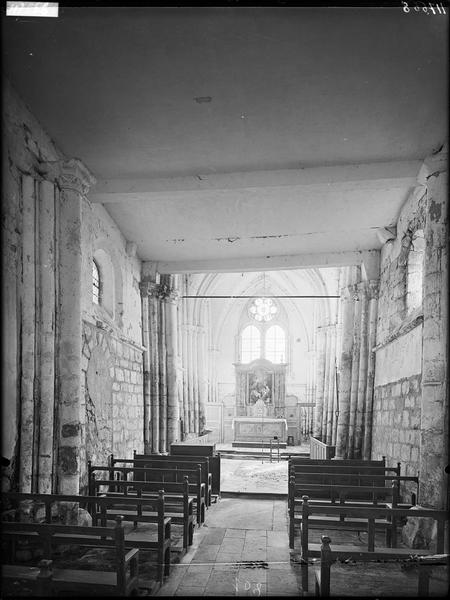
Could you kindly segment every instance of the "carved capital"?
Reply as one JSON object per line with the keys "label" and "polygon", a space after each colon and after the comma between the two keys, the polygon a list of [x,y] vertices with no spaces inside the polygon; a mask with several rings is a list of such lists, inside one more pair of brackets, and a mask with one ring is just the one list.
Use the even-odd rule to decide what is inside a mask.
{"label": "carved capital", "polygon": [[368,294],[369,300],[376,299],[378,299],[379,295],[379,280],[370,280],[368,283]]}
{"label": "carved capital", "polygon": [[139,284],[141,295],[141,296],[146,297],[158,297],[158,291],[159,285],[156,283],[152,281],[143,281]]}
{"label": "carved capital", "polygon": [[48,162],[41,166],[41,170],[48,177],[57,183],[61,190],[72,190],[84,196],[88,194],[90,187],[96,183],[96,179],[81,160],[74,158],[67,161],[62,161]]}

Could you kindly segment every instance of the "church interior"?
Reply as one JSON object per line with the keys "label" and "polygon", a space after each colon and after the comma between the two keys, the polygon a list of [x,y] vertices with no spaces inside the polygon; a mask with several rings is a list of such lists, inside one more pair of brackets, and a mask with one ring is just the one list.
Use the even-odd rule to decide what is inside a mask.
{"label": "church interior", "polygon": [[[448,6],[402,2],[396,7],[188,7],[60,6],[58,18],[2,15],[3,60],[2,265],[2,533],[2,596],[33,595],[115,595],[236,596],[439,596],[448,593],[448,76]],[[65,549],[82,548],[69,559],[58,550],[67,535]]]}

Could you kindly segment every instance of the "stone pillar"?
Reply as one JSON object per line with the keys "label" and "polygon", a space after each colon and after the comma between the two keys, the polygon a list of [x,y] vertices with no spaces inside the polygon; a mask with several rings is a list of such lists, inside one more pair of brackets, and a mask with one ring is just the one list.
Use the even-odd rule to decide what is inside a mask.
{"label": "stone pillar", "polygon": [[448,191],[447,155],[442,159],[435,157],[426,162],[429,174],[426,179],[427,193],[425,232],[425,251],[423,289],[423,310],[424,316],[423,329],[422,388],[421,415],[420,476],[420,502],[422,506],[442,509],[446,509],[448,475],[444,472],[448,462],[448,360],[447,356],[448,346],[448,211],[447,205]]}
{"label": "stone pillar", "polygon": [[182,299],[182,325],[181,329],[182,333],[182,360],[183,382],[182,409],[184,439],[189,429],[189,397],[188,366],[189,362],[188,351],[188,338],[187,315],[187,305],[186,307],[187,299]]}
{"label": "stone pillar", "polygon": [[337,428],[336,451],[336,458],[342,459],[347,457],[350,404],[351,382],[352,364],[353,332],[354,314],[353,285],[341,291],[342,317],[341,351],[340,358],[340,366],[338,382],[339,411]]}
{"label": "stone pillar", "polygon": [[35,180],[27,175],[22,175],[22,198],[23,206],[22,229],[22,285],[21,308],[21,347],[20,418],[20,457],[19,492],[32,492],[33,469],[35,417],[34,397],[35,367],[35,349],[36,285],[35,262],[35,236],[36,226],[35,217],[36,211]]}
{"label": "stone pillar", "polygon": [[365,417],[365,411],[368,357],[368,333],[367,329],[368,307],[367,282],[362,282],[358,284],[359,299],[361,311],[360,332],[360,354],[359,359],[358,382],[356,407],[355,424],[354,449],[353,458],[362,458],[363,428]]}
{"label": "stone pillar", "polygon": [[356,413],[358,393],[359,363],[361,338],[360,334],[361,320],[361,303],[359,293],[357,290],[355,293],[357,298],[354,309],[353,336],[352,363],[350,397],[349,418],[348,437],[347,458],[354,458],[354,445],[355,435]]}
{"label": "stone pillar", "polygon": [[192,369],[193,410],[194,414],[194,431],[197,435],[199,432],[199,397],[198,374],[198,362],[197,341],[198,343],[197,334],[197,328],[194,324],[191,327],[191,337]]}
{"label": "stone pillar", "polygon": [[327,445],[331,445],[332,441],[332,434],[335,415],[334,416],[335,406],[335,364],[336,342],[336,325],[329,325],[329,360],[328,379],[327,383],[328,389],[328,396],[326,420],[326,426],[324,429],[322,441],[324,441]]}
{"label": "stone pillar", "polygon": [[39,258],[40,272],[39,295],[39,347],[38,351],[40,359],[39,370],[39,435],[37,492],[42,493],[51,493],[53,489],[53,466],[54,456],[53,451],[54,429],[55,395],[55,306],[56,288],[55,265],[54,230],[55,220],[55,187],[53,183],[48,181],[42,181],[39,185]]}
{"label": "stone pillar", "polygon": [[373,410],[374,379],[375,377],[375,360],[376,356],[373,350],[376,344],[376,332],[377,322],[378,302],[379,280],[373,280],[369,282],[368,293],[369,297],[368,312],[368,361],[367,374],[366,397],[365,404],[366,406],[364,428],[363,453],[363,460],[371,460],[372,438]]}
{"label": "stone pillar", "polygon": [[172,287],[173,283],[173,276],[171,276],[171,287],[165,297],[166,349],[167,371],[167,450],[170,450],[170,444],[180,440],[179,424],[180,416],[178,397],[178,361],[177,354],[178,342],[177,333],[178,329],[177,322],[177,314],[178,292]]}
{"label": "stone pillar", "polygon": [[59,230],[58,236],[59,240],[59,324],[58,382],[59,396],[58,409],[59,441],[57,465],[58,486],[57,491],[62,494],[79,494],[81,430],[80,402],[81,396],[81,345],[82,341],[81,296],[82,243],[81,236],[82,202],[94,180],[84,165],[77,158],[60,164],[56,179],[60,189]]}
{"label": "stone pillar", "polygon": [[151,388],[152,370],[152,347],[150,331],[151,331],[151,318],[150,311],[151,297],[153,293],[155,284],[147,280],[143,280],[140,285],[142,308],[142,331],[143,345],[145,349],[143,355],[143,379],[144,411],[144,453],[152,453],[152,435],[153,431],[152,414],[152,392]]}
{"label": "stone pillar", "polygon": [[150,359],[150,384],[151,406],[151,451],[155,454],[159,454],[159,426],[160,416],[159,381],[160,377],[159,370],[159,323],[158,306],[159,302],[158,295],[158,287],[155,281],[149,282],[148,292],[149,292],[148,300],[149,306],[149,337]]}
{"label": "stone pillar", "polygon": [[158,303],[158,318],[159,334],[158,338],[159,356],[159,451],[162,453],[166,453],[167,449],[167,370],[166,355],[167,351],[166,342],[166,329],[165,325],[166,321],[165,316],[165,303],[160,299]]}
{"label": "stone pillar", "polygon": [[326,348],[325,344],[326,340],[326,327],[318,327],[316,330],[316,370],[316,392],[315,409],[313,435],[317,438],[321,439],[322,427],[322,416],[324,401],[325,366],[325,354]]}
{"label": "stone pillar", "polygon": [[199,384],[199,433],[203,432],[206,426],[206,404],[208,395],[206,368],[207,364],[206,349],[206,334],[204,326],[199,326],[198,331],[198,356],[199,378],[198,376]]}

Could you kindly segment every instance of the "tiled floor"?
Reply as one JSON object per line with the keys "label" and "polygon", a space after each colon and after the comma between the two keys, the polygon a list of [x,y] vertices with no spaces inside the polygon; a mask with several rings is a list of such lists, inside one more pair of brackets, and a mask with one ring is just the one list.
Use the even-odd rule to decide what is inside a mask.
{"label": "tiled floor", "polygon": [[301,583],[299,567],[291,564],[288,544],[287,523],[287,506],[285,500],[238,498],[222,498],[207,511],[205,526],[196,530],[194,537],[194,544],[180,562],[172,567],[172,574],[157,595],[165,596],[301,596]]}

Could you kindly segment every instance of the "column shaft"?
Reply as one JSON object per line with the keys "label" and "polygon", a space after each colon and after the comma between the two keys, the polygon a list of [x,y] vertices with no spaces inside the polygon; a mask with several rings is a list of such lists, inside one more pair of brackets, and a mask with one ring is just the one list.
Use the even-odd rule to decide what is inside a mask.
{"label": "column shaft", "polygon": [[317,438],[321,439],[322,427],[322,416],[324,400],[324,389],[325,367],[325,351],[326,331],[324,327],[318,327],[316,331],[316,349],[317,347],[316,356],[317,356],[316,363],[317,374],[316,379],[316,391],[315,410],[313,435]]}
{"label": "column shaft", "polygon": [[159,372],[160,376],[159,381],[159,451],[163,453],[167,452],[167,373],[166,354],[167,350],[166,343],[165,312],[165,303],[161,301],[158,302],[159,326]]}
{"label": "column shaft", "polygon": [[21,410],[20,419],[20,459],[19,488],[20,492],[32,492],[33,464],[33,440],[35,412],[34,407],[35,354],[35,312],[36,308],[35,253],[35,234],[36,228],[35,215],[36,211],[35,202],[35,182],[32,177],[25,175],[22,178],[22,198],[23,206],[22,229],[22,286],[21,309],[21,376],[20,391]]}
{"label": "column shaft", "polygon": [[44,180],[39,186],[39,198],[40,204],[39,217],[39,261],[40,267],[39,304],[40,308],[39,331],[39,382],[40,386],[39,393],[39,438],[38,461],[38,481],[37,492],[42,493],[51,493],[53,486],[53,452],[55,397],[55,296],[56,292],[54,235],[55,217],[55,187],[53,183]]}
{"label": "column shaft", "polygon": [[375,367],[375,352],[372,351],[376,344],[376,333],[378,305],[378,281],[372,281],[370,287],[370,296],[368,312],[368,363],[367,376],[366,399],[366,406],[364,430],[363,451],[363,460],[371,460],[372,435],[373,413],[373,399],[374,389]]}
{"label": "column shaft", "polygon": [[359,360],[358,383],[356,411],[355,424],[354,453],[354,458],[361,458],[362,452],[363,432],[363,428],[365,416],[366,389],[367,383],[368,351],[368,334],[367,325],[368,309],[367,284],[364,282],[359,284],[361,311],[360,338],[360,355]]}
{"label": "column shaft", "polygon": [[448,210],[447,206],[448,192],[447,184],[448,174],[431,167],[431,174],[427,179],[427,214],[424,234],[425,240],[425,251],[423,289],[423,311],[424,315],[423,330],[421,428],[420,465],[420,501],[422,505],[440,509],[446,508],[448,475],[444,475],[448,462],[448,355]]}
{"label": "column shaft", "polygon": [[354,458],[354,446],[355,430],[356,412],[358,393],[359,364],[360,346],[361,306],[361,302],[357,301],[355,304],[354,313],[353,336],[352,363],[351,379],[350,398],[349,417],[348,440],[348,445],[347,458]]}

